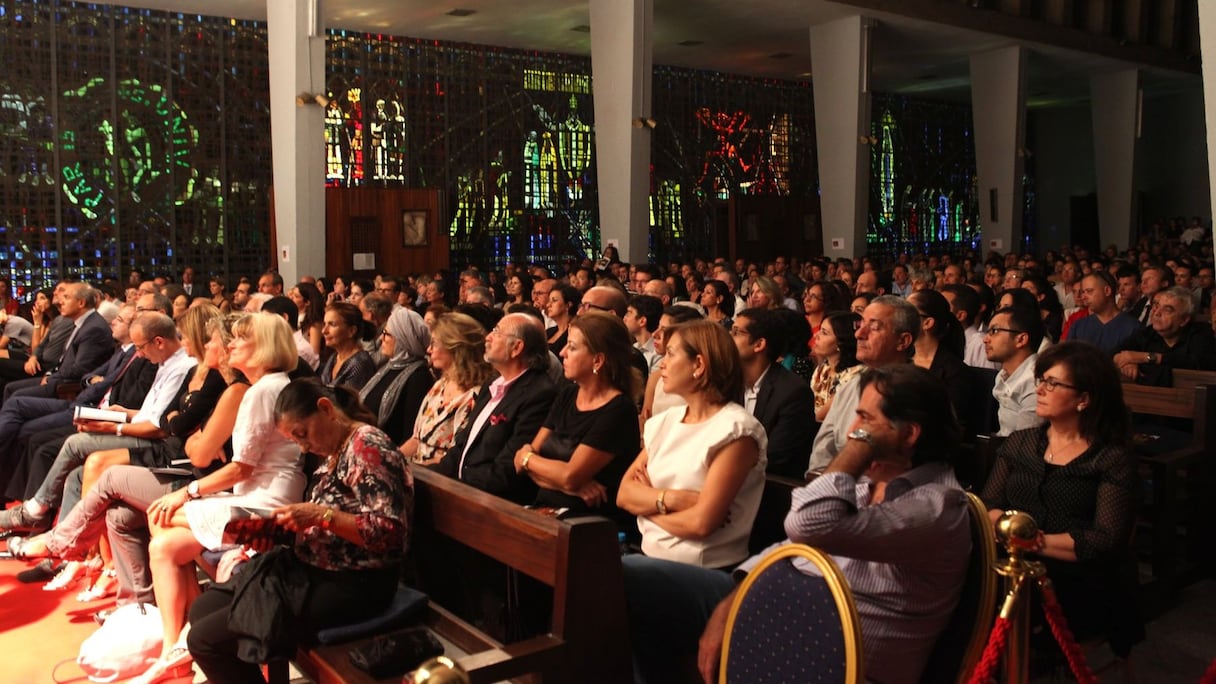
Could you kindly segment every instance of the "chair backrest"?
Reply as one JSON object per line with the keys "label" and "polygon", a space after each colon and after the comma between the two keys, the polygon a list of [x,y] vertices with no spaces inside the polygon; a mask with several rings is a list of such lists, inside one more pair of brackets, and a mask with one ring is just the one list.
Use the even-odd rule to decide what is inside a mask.
{"label": "chair backrest", "polygon": [[923,684],[965,683],[980,659],[994,621],[997,591],[997,579],[994,569],[996,561],[996,537],[984,504],[975,494],[967,493],[972,547],[965,579],[957,606],[945,628],[935,644],[920,680]]}
{"label": "chair backrest", "polygon": [[[860,625],[851,591],[839,568],[829,556],[806,545],[788,544],[776,549],[765,557],[740,585],[730,610],[724,640],[720,671],[720,683],[815,682],[852,684],[864,681]],[[819,575],[808,574],[795,565],[797,561]]]}

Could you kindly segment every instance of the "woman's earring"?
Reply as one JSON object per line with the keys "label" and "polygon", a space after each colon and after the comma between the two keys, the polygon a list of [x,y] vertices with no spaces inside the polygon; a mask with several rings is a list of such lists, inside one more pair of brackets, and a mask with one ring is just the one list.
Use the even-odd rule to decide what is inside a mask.
{"label": "woman's earring", "polygon": [[700,371],[694,371],[693,375],[694,379],[699,379],[700,375],[701,375]]}
{"label": "woman's earring", "polygon": [[598,367],[593,367],[593,374],[598,375],[599,371],[599,367],[597,366]]}

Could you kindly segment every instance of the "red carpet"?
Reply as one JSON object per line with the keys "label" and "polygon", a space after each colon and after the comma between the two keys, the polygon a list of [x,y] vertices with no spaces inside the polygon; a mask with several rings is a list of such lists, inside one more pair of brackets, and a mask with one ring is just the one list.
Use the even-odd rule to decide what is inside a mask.
{"label": "red carpet", "polygon": [[0,651],[7,659],[1,679],[6,682],[22,683],[53,682],[52,672],[59,661],[72,661],[61,665],[55,673],[59,682],[88,682],[74,661],[81,642],[98,628],[91,613],[113,606],[113,598],[79,604],[75,599],[76,593],[85,588],[83,580],[67,589],[54,592],[42,591],[43,583],[23,584],[15,578],[18,572],[33,567],[37,563],[3,558],[0,562]]}

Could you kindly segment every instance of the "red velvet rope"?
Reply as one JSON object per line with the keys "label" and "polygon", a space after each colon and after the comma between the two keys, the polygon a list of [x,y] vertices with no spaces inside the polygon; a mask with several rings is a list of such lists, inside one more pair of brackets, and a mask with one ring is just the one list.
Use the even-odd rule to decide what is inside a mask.
{"label": "red velvet rope", "polygon": [[1214,659],[1207,669],[1200,681],[1200,684],[1216,684],[1216,659]]}
{"label": "red velvet rope", "polygon": [[998,617],[992,629],[986,646],[981,658],[968,681],[968,684],[984,684],[991,680],[1000,661],[1011,625],[1011,621],[1003,617]]}
{"label": "red velvet rope", "polygon": [[1043,610],[1056,641],[1060,646],[1068,662],[1073,675],[1080,684],[1097,684],[1098,679],[1085,661],[1084,655],[1080,647],[1076,642],[1059,605],[1050,581],[1045,577],[1041,577],[1038,582],[1042,599]]}

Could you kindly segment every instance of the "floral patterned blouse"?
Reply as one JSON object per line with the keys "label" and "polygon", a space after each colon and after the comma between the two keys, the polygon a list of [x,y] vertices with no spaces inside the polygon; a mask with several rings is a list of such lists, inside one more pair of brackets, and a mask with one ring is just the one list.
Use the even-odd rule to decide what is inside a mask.
{"label": "floral patterned blouse", "polygon": [[477,385],[445,403],[444,396],[449,380],[442,378],[433,385],[424,398],[415,421],[412,437],[417,438],[419,443],[414,460],[418,462],[442,458],[454,441],[455,436],[467,421],[481,387]]}
{"label": "floral patterned blouse", "polygon": [[810,386],[814,395],[815,409],[817,413],[831,401],[840,385],[857,375],[863,369],[863,365],[857,364],[837,373],[826,360],[816,367],[811,379]]}
{"label": "floral patterned blouse", "polygon": [[400,563],[404,557],[412,521],[414,496],[413,479],[408,463],[385,433],[373,426],[363,424],[354,430],[340,450],[335,463],[328,459],[314,474],[315,483],[309,501],[356,515],[356,525],[366,545],[358,546],[319,526],[305,529],[297,535],[296,554],[303,561],[321,569],[333,571],[377,569]]}

